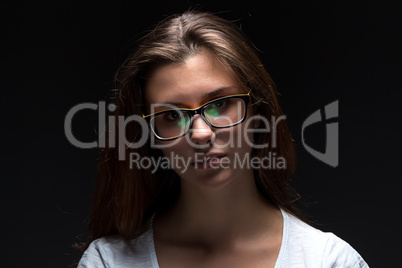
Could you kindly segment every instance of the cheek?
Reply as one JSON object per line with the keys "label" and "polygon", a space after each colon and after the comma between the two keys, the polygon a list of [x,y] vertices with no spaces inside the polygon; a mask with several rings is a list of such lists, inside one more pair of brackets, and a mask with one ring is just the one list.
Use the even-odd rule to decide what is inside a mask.
{"label": "cheek", "polygon": [[192,157],[190,154],[191,150],[189,150],[189,147],[187,143],[186,145],[185,139],[181,140],[176,143],[171,142],[167,143],[168,142],[163,142],[163,143],[165,147],[160,149],[165,157],[168,159],[174,171],[180,176],[188,169],[188,164]]}
{"label": "cheek", "polygon": [[[224,148],[237,151],[246,152],[250,151],[254,140],[253,138],[255,134],[251,131],[246,131],[244,121],[243,123],[233,127],[224,129],[220,129],[215,132],[216,138],[214,145],[217,147]],[[247,127],[251,130],[253,128]]]}
{"label": "cheek", "polygon": [[254,142],[254,138],[255,130],[254,126],[253,121],[247,121],[251,119],[247,118],[246,117],[245,121],[238,126],[238,130],[236,132],[237,138],[239,145],[237,146],[241,147],[241,151],[244,152],[251,152]]}
{"label": "cheek", "polygon": [[183,138],[169,142],[159,142],[158,145],[162,146],[161,150],[164,155],[164,156],[169,157],[173,155],[171,154],[176,155],[183,156],[186,154],[184,153],[188,151],[188,146]]}
{"label": "cheek", "polygon": [[249,153],[247,152],[251,152],[253,144],[254,144],[254,133],[252,130],[253,128],[248,127],[247,129],[244,127],[242,127],[241,130],[241,136],[242,152]]}

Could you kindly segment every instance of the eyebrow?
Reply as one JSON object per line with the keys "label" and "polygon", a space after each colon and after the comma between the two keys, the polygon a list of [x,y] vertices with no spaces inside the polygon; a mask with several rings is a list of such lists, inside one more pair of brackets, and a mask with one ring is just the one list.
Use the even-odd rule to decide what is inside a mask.
{"label": "eyebrow", "polygon": [[[205,102],[217,96],[222,92],[228,89],[231,89],[235,87],[233,86],[225,86],[227,87],[222,87],[218,88],[213,91],[203,94],[201,98],[202,98],[203,102]],[[157,108],[162,107],[165,105],[169,105],[178,107],[182,105],[182,103],[174,102],[164,102],[166,103],[155,104],[159,107]]]}
{"label": "eyebrow", "polygon": [[215,97],[221,93],[223,91],[227,89],[234,88],[231,86],[227,86],[229,87],[221,87],[211,92],[205,93],[202,97],[203,100],[209,99]]}

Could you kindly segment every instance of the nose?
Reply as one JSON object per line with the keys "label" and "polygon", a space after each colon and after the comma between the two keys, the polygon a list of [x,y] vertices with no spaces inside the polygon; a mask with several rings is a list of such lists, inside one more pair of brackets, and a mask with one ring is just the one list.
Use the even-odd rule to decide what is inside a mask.
{"label": "nose", "polygon": [[193,143],[200,145],[206,145],[212,142],[213,139],[215,134],[213,130],[211,128],[204,120],[200,115],[195,115],[193,119],[192,127],[190,130],[190,138]]}

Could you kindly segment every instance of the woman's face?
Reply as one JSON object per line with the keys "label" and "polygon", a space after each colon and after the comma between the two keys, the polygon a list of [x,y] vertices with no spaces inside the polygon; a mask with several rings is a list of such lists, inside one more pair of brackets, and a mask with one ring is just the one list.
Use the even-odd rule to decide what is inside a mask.
{"label": "woman's face", "polygon": [[[245,131],[245,125],[253,129],[253,124],[246,124],[250,117],[251,109],[247,109],[247,117],[243,123],[229,128],[211,128],[200,115],[194,115],[192,127],[186,135],[175,140],[158,142],[165,157],[169,158],[171,166],[182,179],[189,183],[209,187],[218,187],[224,185],[237,177],[253,177],[252,169],[247,169],[247,163],[246,154],[251,152],[253,137],[252,131]],[[197,108],[209,101],[230,95],[247,93],[249,89],[243,88],[235,75],[224,68],[212,53],[208,51],[202,51],[190,57],[182,64],[171,64],[157,68],[151,75],[146,87],[145,93],[148,111],[152,113],[169,108],[173,105],[179,108],[187,108],[192,109]],[[243,168],[239,167],[243,163]]]}

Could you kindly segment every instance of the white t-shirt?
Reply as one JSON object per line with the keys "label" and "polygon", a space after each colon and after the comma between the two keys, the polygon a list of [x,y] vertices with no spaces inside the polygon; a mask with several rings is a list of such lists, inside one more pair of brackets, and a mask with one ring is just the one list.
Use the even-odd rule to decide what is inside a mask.
{"label": "white t-shirt", "polygon": [[[367,264],[357,252],[347,243],[332,233],[325,233],[317,229],[310,226],[282,210],[283,220],[284,218],[282,245],[274,268],[283,268],[287,267],[296,268],[300,268],[304,267],[309,268],[368,268]],[[103,237],[93,241],[83,255],[78,265],[78,268],[107,267],[112,267],[121,268],[125,267],[146,268],[159,268],[154,244],[152,224],[150,228],[138,238],[131,240],[125,240],[118,236]]]}

